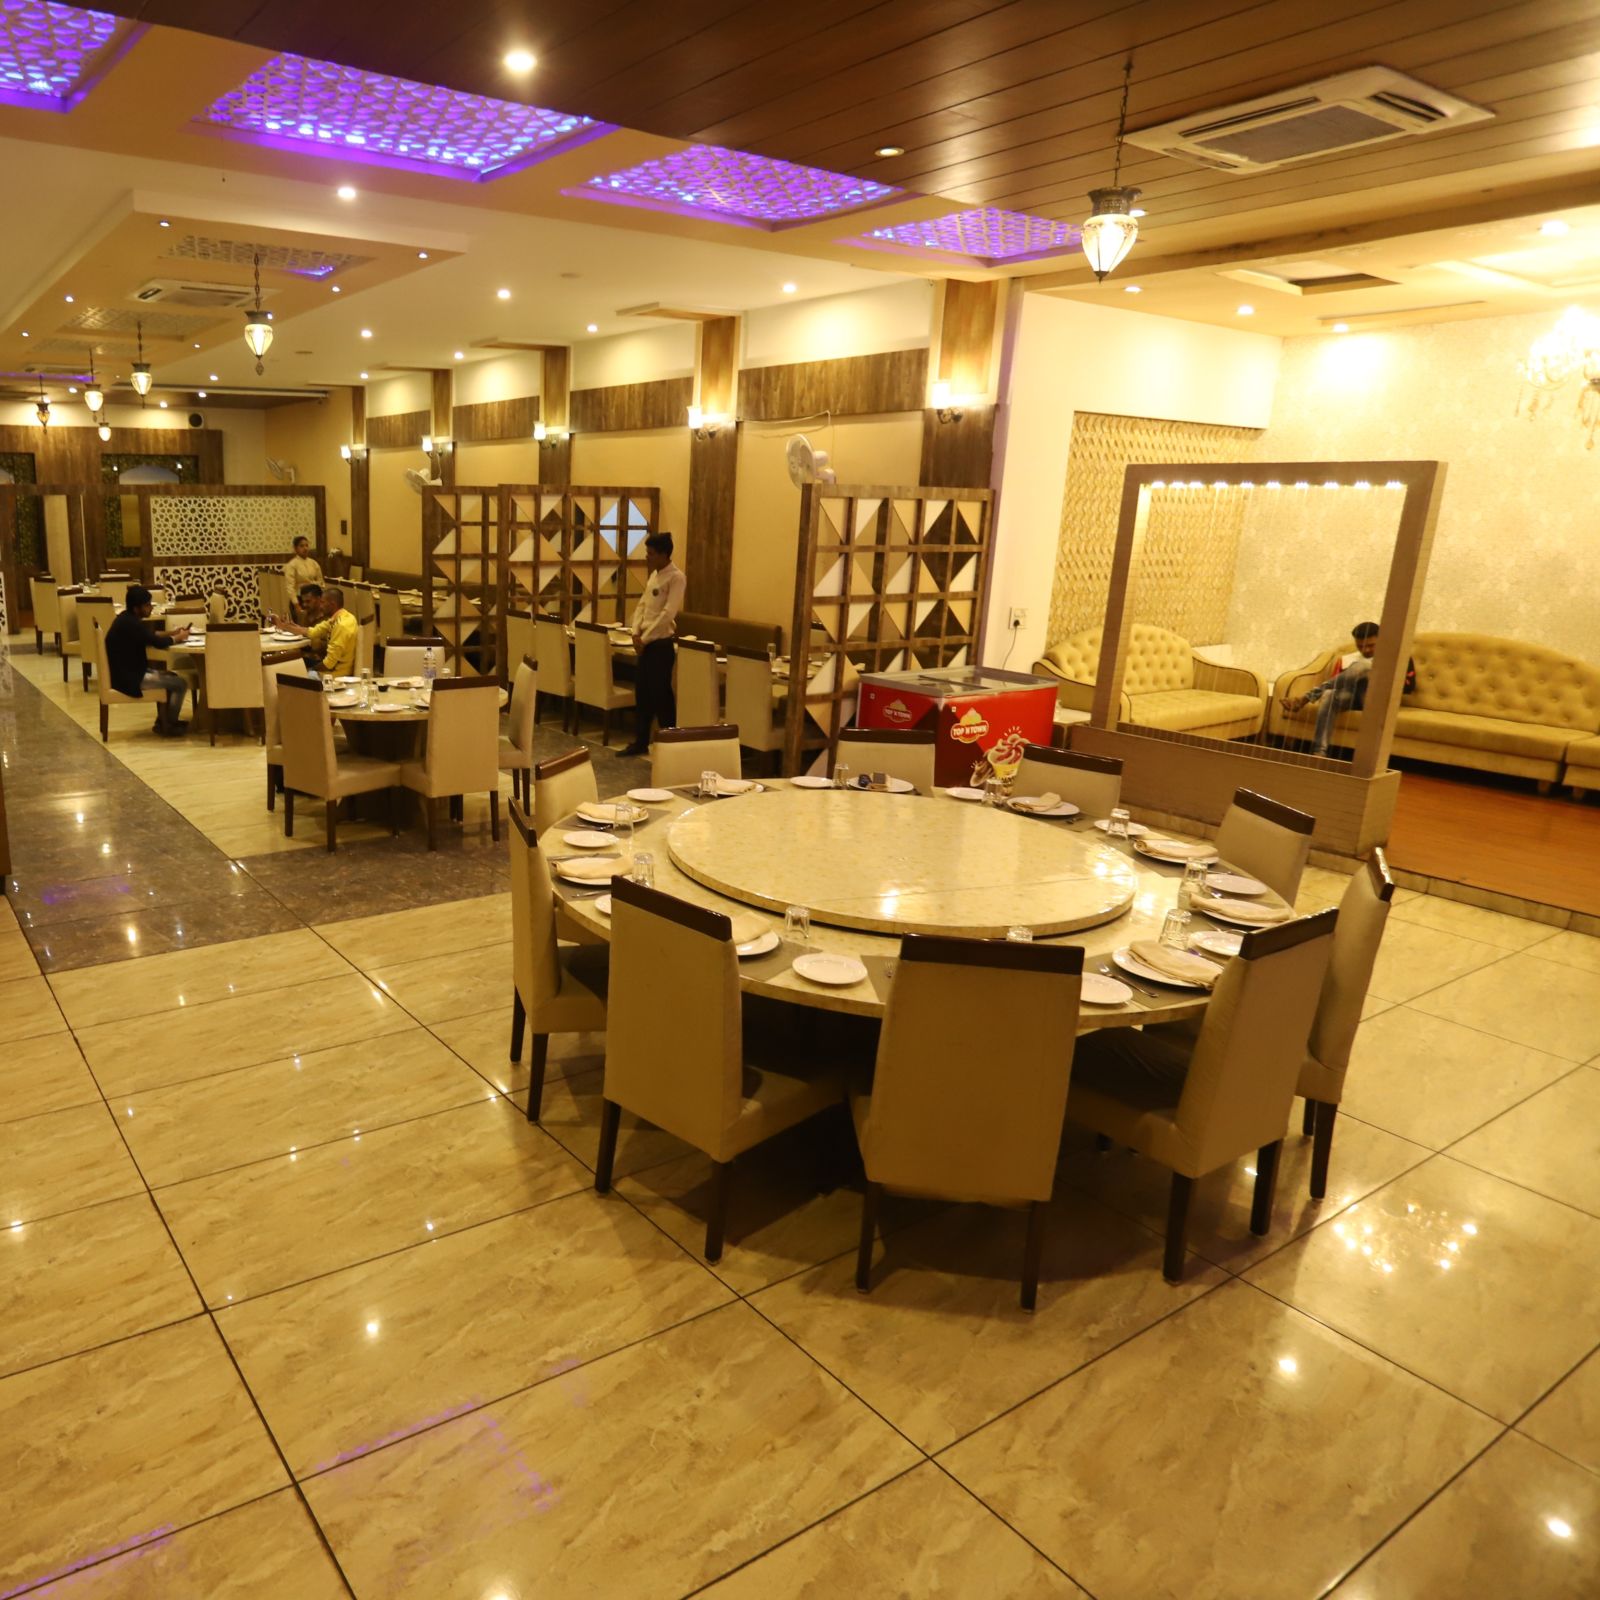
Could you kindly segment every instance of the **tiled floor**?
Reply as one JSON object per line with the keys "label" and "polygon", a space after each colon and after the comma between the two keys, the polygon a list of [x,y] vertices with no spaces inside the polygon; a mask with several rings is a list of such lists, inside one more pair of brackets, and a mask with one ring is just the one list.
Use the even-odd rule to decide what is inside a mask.
{"label": "tiled floor", "polygon": [[[183,781],[130,738],[105,750],[20,684],[6,778],[21,879],[0,919],[0,1596],[157,1600],[453,1600],[787,1596],[1340,1600],[1594,1600],[1600,1574],[1600,941],[1416,895],[1396,906],[1335,1141],[1329,1201],[1306,1198],[1307,1143],[1290,1137],[1271,1237],[1250,1236],[1244,1165],[1200,1185],[1184,1286],[1160,1279],[1161,1173],[1068,1135],[1035,1317],[1016,1309],[1017,1218],[906,1201],[887,1208],[877,1284],[864,1300],[850,1283],[859,1194],[818,1182],[850,1141],[842,1118],[778,1141],[740,1164],[728,1250],[714,1272],[698,1256],[707,1165],[665,1133],[625,1122],[614,1192],[592,1192],[603,1039],[556,1041],[540,1128],[523,1118],[528,1067],[507,1061],[509,897],[455,849],[443,903],[393,904],[371,891],[381,873],[433,895],[402,842],[353,840],[342,878],[315,851],[266,849],[255,786],[190,824]],[[128,904],[195,874],[194,905],[226,907],[199,939]],[[114,834],[118,889],[91,858],[121,816],[157,817],[148,846]],[[1338,885],[1308,874],[1308,904]]]}

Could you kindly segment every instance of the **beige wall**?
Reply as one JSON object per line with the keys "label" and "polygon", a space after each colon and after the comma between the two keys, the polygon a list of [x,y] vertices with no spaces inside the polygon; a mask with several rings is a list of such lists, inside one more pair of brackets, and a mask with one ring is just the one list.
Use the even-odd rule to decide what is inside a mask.
{"label": "beige wall", "polygon": [[686,548],[690,439],[687,428],[575,434],[572,443],[571,483],[581,487],[655,487],[661,491],[659,527],[676,535],[677,560],[687,568],[693,553]]}
{"label": "beige wall", "polygon": [[465,486],[496,486],[502,484],[525,484],[538,481],[538,447],[530,440],[508,440],[458,445],[456,449],[456,483]]}
{"label": "beige wall", "polygon": [[409,447],[372,451],[369,458],[370,512],[370,565],[374,568],[417,575],[421,567],[421,498],[403,479],[406,468],[425,469],[426,461],[419,450]]}
{"label": "beige wall", "polygon": [[[350,467],[339,455],[340,446],[352,442],[350,390],[342,388],[331,391],[326,400],[304,402],[265,410],[264,454],[296,467],[298,484],[323,486],[325,493],[327,531],[330,549],[341,544],[340,524],[350,519]],[[348,537],[341,546],[349,549]]]}
{"label": "beige wall", "polygon": [[846,419],[814,428],[783,424],[746,424],[740,429],[730,610],[733,616],[783,625],[786,635],[792,620],[801,492],[791,483],[784,458],[788,440],[802,430],[817,449],[826,449],[841,484],[914,485],[919,481],[922,433],[922,413],[898,413]]}

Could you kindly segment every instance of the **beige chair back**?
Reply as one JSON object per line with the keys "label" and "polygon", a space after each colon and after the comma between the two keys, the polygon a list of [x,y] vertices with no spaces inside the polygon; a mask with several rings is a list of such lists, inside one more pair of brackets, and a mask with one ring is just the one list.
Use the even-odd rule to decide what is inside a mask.
{"label": "beige chair back", "polygon": [[362,583],[351,581],[343,585],[347,606],[356,617],[359,624],[376,623],[376,601],[372,587]]}
{"label": "beige chair back", "polygon": [[285,676],[279,679],[278,709],[284,788],[326,799],[333,791],[336,766],[332,715],[319,684],[308,677]]}
{"label": "beige chair back", "polygon": [[534,829],[541,837],[561,819],[572,815],[580,804],[598,800],[598,790],[591,757],[588,749],[579,749],[541,763],[534,768]]}
{"label": "beige chair back", "polygon": [[401,636],[404,632],[404,619],[398,590],[388,586],[378,586],[373,590],[374,616],[377,636],[384,639]]}
{"label": "beige chair back", "polygon": [[30,600],[34,627],[37,632],[54,634],[61,632],[61,606],[60,595],[54,577],[47,572],[29,578]]}
{"label": "beige chair back", "polygon": [[[604,1080],[604,1096],[720,1160],[728,1158],[725,1134],[740,1117],[743,1042],[737,962],[729,918],[619,878],[612,885],[610,1000]],[[663,997],[670,997],[670,1025],[663,1012]]]}
{"label": "beige chair back", "polygon": [[537,665],[532,659],[524,659],[516,668],[509,701],[507,737],[513,746],[531,762],[533,747],[538,685]]}
{"label": "beige chair back", "polygon": [[81,586],[57,586],[56,597],[61,632],[64,644],[74,644],[79,638],[76,604],[82,593]]}
{"label": "beige chair back", "polygon": [[290,614],[293,603],[298,603],[298,594],[291,594],[288,579],[280,568],[271,568],[261,575],[264,586],[264,602],[268,610],[273,614],[286,617]]}
{"label": "beige chair back", "polygon": [[86,624],[90,629],[92,640],[92,652],[99,703],[103,706],[131,701],[134,697],[123,694],[112,687],[108,669],[105,642],[111,619],[109,608],[103,615],[100,608],[92,608],[86,615]]}
{"label": "beige chair back", "polygon": [[[1054,1184],[1077,1026],[1084,950],[1079,945],[907,937],[902,945],[880,1034],[870,1108],[861,1146],[868,1179],[899,1192],[1000,1205],[1049,1200]],[[994,1047],[997,1018],[1017,1021],[1002,1050]]]}
{"label": "beige chair back", "polygon": [[519,663],[526,659],[539,660],[532,611],[508,610],[505,614],[506,648],[504,671],[508,687]]}
{"label": "beige chair back", "polygon": [[259,630],[253,622],[213,623],[208,631],[205,658],[205,701],[210,710],[264,707]]}
{"label": "beige chair back", "polygon": [[563,624],[559,619],[540,616],[534,619],[535,648],[532,653],[540,664],[542,692],[566,698],[573,694],[573,681],[571,649]]}
{"label": "beige chair back", "polygon": [[267,568],[257,568],[254,574],[257,608],[263,616],[271,614],[277,609],[273,603],[272,570]]}
{"label": "beige chair back", "polygon": [[134,580],[125,573],[115,572],[101,575],[95,585],[101,595],[110,597],[116,606],[124,606],[126,598],[126,592]]}
{"label": "beige chair back", "polygon": [[1237,790],[1217,832],[1216,844],[1221,861],[1260,880],[1293,906],[1308,857],[1315,819],[1309,815],[1244,788]]}
{"label": "beige chair back", "polygon": [[102,593],[92,595],[78,594],[75,605],[77,632],[82,658],[88,662],[97,662],[94,629],[97,620],[101,629],[108,631],[116,613],[113,598]]}
{"label": "beige chair back", "polygon": [[679,640],[676,654],[676,700],[678,722],[693,726],[716,724],[722,719],[720,670],[716,657],[716,645],[710,642]]}
{"label": "beige chair back", "polygon": [[350,563],[347,567],[348,576],[351,581],[360,581],[364,579],[365,568],[363,564]]}
{"label": "beige chair back", "polygon": [[738,779],[741,775],[740,742],[736,728],[729,724],[658,730],[651,747],[651,781],[654,786],[667,788],[697,783],[702,772],[715,770],[721,776]]}
{"label": "beige chair back", "polygon": [[425,764],[429,790],[435,796],[499,791],[498,739],[498,685],[490,678],[438,680],[430,697]]}
{"label": "beige chair back", "polygon": [[427,649],[433,648],[436,669],[442,668],[447,660],[445,640],[441,637],[419,638],[396,636],[386,642],[383,655],[384,675],[390,677],[420,676],[425,670]]}
{"label": "beige chair back", "polygon": [[515,799],[509,808],[513,825],[509,842],[513,920],[513,974],[515,987],[534,1022],[534,1032],[538,1032],[539,1006],[552,1002],[562,989],[554,911],[554,893],[547,863],[538,848],[537,836]]}
{"label": "beige chair back", "polygon": [[739,744],[756,751],[768,751],[782,747],[783,726],[775,722],[772,665],[764,653],[728,647],[725,685],[725,720],[738,728]]}
{"label": "beige chair back", "polygon": [[353,669],[356,674],[373,668],[375,651],[376,631],[375,619],[370,618],[358,624],[355,659]]}
{"label": "beige chair back", "polygon": [[282,743],[279,709],[278,684],[283,677],[306,679],[308,675],[307,663],[298,657],[289,661],[264,666],[262,670],[262,701],[265,736],[269,762],[281,766],[281,755],[275,753]]}
{"label": "beige chair back", "polygon": [[167,605],[170,597],[167,586],[151,584],[148,588],[151,598],[152,607],[162,607]]}
{"label": "beige chair back", "polygon": [[205,609],[208,621],[212,623],[221,623],[227,619],[228,607],[227,596],[223,590],[215,590],[206,598]]}
{"label": "beige chair back", "polygon": [[575,624],[573,651],[574,659],[574,696],[580,704],[605,707],[611,703],[615,686],[612,668],[612,656],[607,627],[602,624],[579,622]]}
{"label": "beige chair back", "polygon": [[1341,898],[1333,936],[1331,956],[1310,1033],[1307,1060],[1300,1074],[1299,1092],[1330,1103],[1338,1103],[1372,973],[1388,917],[1395,887],[1383,851],[1379,849],[1353,874]]}
{"label": "beige chair back", "polygon": [[1336,911],[1330,910],[1246,934],[1238,957],[1227,963],[1217,980],[1196,1039],[1172,1127],[1173,1148],[1152,1152],[1184,1175],[1201,1176],[1247,1152],[1275,1142],[1284,1136],[1313,1018],[1331,957]]}
{"label": "beige chair back", "polygon": [[1122,767],[1121,759],[1033,745],[1028,745],[1012,786],[1012,796],[1023,797],[1055,792],[1091,817],[1105,817],[1119,804]]}
{"label": "beige chair back", "polygon": [[848,766],[852,780],[875,771],[910,783],[925,795],[934,788],[935,732],[921,729],[893,730],[846,728],[840,730],[834,765]]}

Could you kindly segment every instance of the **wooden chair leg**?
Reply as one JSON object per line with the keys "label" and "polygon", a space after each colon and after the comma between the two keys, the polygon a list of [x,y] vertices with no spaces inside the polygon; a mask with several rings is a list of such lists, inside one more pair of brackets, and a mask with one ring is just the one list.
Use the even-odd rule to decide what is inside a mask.
{"label": "wooden chair leg", "polygon": [[1303,1102],[1302,1135],[1311,1136],[1314,1132],[1316,1109],[1316,1102],[1307,1097]]}
{"label": "wooden chair leg", "polygon": [[35,628],[36,650],[36,655],[42,655],[43,649],[43,637],[41,629]]}
{"label": "wooden chair leg", "polygon": [[1170,1283],[1179,1283],[1182,1279],[1185,1260],[1188,1217],[1194,1179],[1174,1172],[1170,1191],[1163,1265],[1163,1277]]}
{"label": "wooden chair leg", "polygon": [[520,993],[514,990],[514,994],[509,1059],[514,1064],[520,1061],[523,1047],[526,1019],[526,1009]]}
{"label": "wooden chair leg", "polygon": [[1045,1216],[1045,1204],[1035,1201],[1029,1205],[1021,1287],[1021,1307],[1030,1313],[1036,1309],[1038,1282],[1042,1254]]}
{"label": "wooden chair leg", "polygon": [[1338,1111],[1337,1105],[1329,1102],[1313,1102],[1316,1113],[1316,1123],[1313,1133],[1312,1161],[1309,1191],[1312,1199],[1325,1199],[1333,1133]]}
{"label": "wooden chair leg", "polygon": [[100,733],[103,743],[108,742],[109,720],[109,707],[103,703],[99,709],[99,717]]}
{"label": "wooden chair leg", "polygon": [[274,811],[276,806],[276,795],[281,782],[282,770],[281,766],[269,764],[267,768],[267,808],[269,812]]}
{"label": "wooden chair leg", "polygon": [[597,1155],[594,1187],[597,1193],[606,1193],[610,1190],[621,1111],[620,1104],[603,1098],[599,1145]]}
{"label": "wooden chair leg", "polygon": [[325,803],[326,843],[326,849],[328,853],[335,853],[336,847],[338,800],[330,798]]}
{"label": "wooden chair leg", "polygon": [[491,822],[491,837],[494,842],[498,842],[500,836],[499,823],[499,805],[500,797],[497,789],[489,794],[489,803]]}
{"label": "wooden chair leg", "polygon": [[1256,1236],[1265,1236],[1270,1228],[1279,1159],[1282,1141],[1278,1140],[1258,1149],[1256,1171],[1252,1202],[1250,1230]]}
{"label": "wooden chair leg", "polygon": [[603,708],[602,713],[602,746],[607,746],[609,742],[609,731],[611,716],[609,708]]}
{"label": "wooden chair leg", "polygon": [[732,1167],[732,1162],[713,1162],[713,1190],[707,1222],[704,1254],[706,1261],[714,1263],[721,1257],[725,1235]]}
{"label": "wooden chair leg", "polygon": [[864,1294],[870,1292],[870,1274],[881,1189],[881,1185],[868,1180],[863,1195],[860,1232],[855,1279],[857,1290]]}
{"label": "wooden chair leg", "polygon": [[293,838],[294,816],[294,790],[284,788],[284,831],[285,837]]}
{"label": "wooden chair leg", "polygon": [[542,1098],[549,1044],[549,1034],[535,1033],[533,1037],[529,1095],[527,1117],[530,1122],[539,1123],[542,1107]]}
{"label": "wooden chair leg", "polygon": [[437,849],[437,826],[436,799],[430,796],[423,796],[423,805],[426,823],[427,849],[431,852]]}

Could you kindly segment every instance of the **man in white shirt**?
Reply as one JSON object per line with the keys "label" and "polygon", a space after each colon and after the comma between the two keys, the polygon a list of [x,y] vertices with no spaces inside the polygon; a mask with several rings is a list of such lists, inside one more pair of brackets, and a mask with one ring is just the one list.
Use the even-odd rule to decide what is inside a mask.
{"label": "man in white shirt", "polygon": [[636,731],[634,741],[621,754],[640,757],[648,752],[653,721],[665,729],[676,725],[676,706],[673,682],[675,662],[675,620],[683,604],[686,580],[684,572],[673,563],[673,536],[665,531],[651,535],[644,541],[649,577],[629,624],[637,656],[636,681]]}

